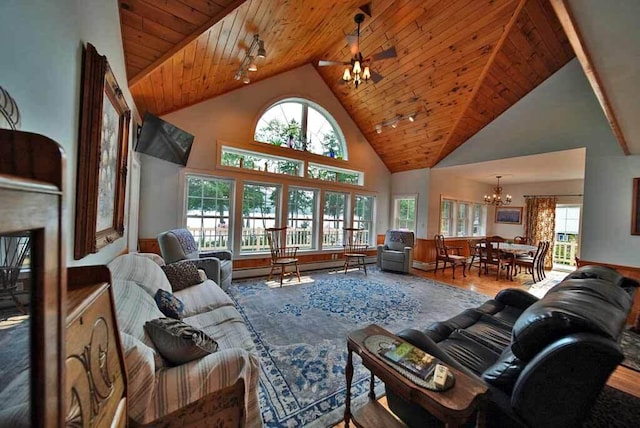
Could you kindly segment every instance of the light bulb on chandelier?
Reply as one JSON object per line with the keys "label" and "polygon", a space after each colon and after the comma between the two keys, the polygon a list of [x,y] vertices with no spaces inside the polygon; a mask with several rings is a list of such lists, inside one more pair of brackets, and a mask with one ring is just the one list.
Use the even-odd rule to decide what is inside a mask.
{"label": "light bulb on chandelier", "polygon": [[512,201],[512,196],[508,194],[505,195],[503,200],[502,194],[503,190],[500,184],[500,179],[502,176],[498,175],[500,176],[496,176],[497,180],[497,185],[494,189],[494,195],[484,195],[484,200],[485,204],[499,206],[505,205],[509,205]]}

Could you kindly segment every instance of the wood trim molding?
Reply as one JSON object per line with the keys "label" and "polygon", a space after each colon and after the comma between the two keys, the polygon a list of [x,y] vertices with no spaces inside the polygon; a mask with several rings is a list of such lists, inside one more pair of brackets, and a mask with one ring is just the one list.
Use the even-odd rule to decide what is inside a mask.
{"label": "wood trim molding", "polygon": [[552,6],[561,23],[568,38],[580,62],[584,72],[591,85],[593,90],[603,109],[606,117],[625,155],[631,155],[626,140],[620,127],[612,106],[600,77],[575,20],[567,0],[550,0]]}
{"label": "wood trim molding", "polygon": [[178,43],[156,60],[136,75],[129,79],[129,86],[130,88],[138,84],[142,80],[162,65],[178,52],[202,34],[207,31],[217,23],[237,8],[246,2],[246,0],[235,0],[217,14],[212,17],[199,27],[195,31]]}

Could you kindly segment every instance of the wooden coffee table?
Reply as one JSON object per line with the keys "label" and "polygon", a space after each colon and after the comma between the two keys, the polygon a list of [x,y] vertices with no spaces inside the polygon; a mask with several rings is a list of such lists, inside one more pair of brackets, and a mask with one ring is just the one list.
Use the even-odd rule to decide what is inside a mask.
{"label": "wooden coffee table", "polygon": [[[358,427],[402,427],[406,426],[392,415],[389,411],[376,401],[374,390],[374,377],[376,376],[398,395],[407,401],[420,406],[445,423],[446,427],[457,427],[465,423],[478,409],[478,427],[484,426],[484,398],[488,389],[480,380],[471,377],[453,368],[449,368],[455,378],[455,385],[448,390],[441,392],[433,391],[419,386],[399,373],[387,364],[381,357],[367,349],[364,345],[365,339],[372,335],[383,335],[388,336],[394,340],[403,340],[377,325],[371,325],[365,328],[351,332],[348,337],[348,356],[345,375],[347,386],[344,421],[347,428],[351,420]],[[353,364],[352,357],[353,351],[360,356],[364,365],[371,373],[369,400],[365,405],[352,412],[350,407],[351,403],[351,388],[353,373]]]}

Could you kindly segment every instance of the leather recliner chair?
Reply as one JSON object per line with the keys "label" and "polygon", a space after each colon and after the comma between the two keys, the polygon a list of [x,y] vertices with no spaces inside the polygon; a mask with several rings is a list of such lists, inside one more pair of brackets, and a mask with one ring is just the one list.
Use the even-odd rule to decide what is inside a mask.
{"label": "leather recliner chair", "polygon": [[[467,310],[449,320],[435,323],[423,330],[411,329],[403,330],[398,336],[471,376],[482,379],[489,387],[489,401],[486,418],[487,425],[496,427],[580,427],[610,375],[623,358],[618,342],[633,302],[633,295],[638,282],[622,276],[612,269],[598,266],[585,266],[570,274],[540,299],[520,289],[505,289],[479,307]],[[421,408],[406,402],[387,387],[387,397],[390,409],[410,426],[440,426],[438,421]]]}
{"label": "leather recliner chair", "polygon": [[225,291],[230,285],[232,278],[232,252],[228,250],[204,251],[199,251],[193,235],[188,230],[184,229],[175,229],[160,233],[157,237],[157,240],[165,263],[169,264],[187,260],[195,263],[198,268],[204,270],[208,278],[214,281]]}

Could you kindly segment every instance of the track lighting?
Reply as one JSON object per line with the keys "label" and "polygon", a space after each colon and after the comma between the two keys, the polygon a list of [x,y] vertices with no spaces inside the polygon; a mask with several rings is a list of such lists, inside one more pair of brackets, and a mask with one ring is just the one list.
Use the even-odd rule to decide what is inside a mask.
{"label": "track lighting", "polygon": [[400,122],[405,119],[409,120],[410,122],[414,122],[418,113],[417,111],[404,115],[397,115],[393,118],[379,123],[375,125],[375,129],[378,134],[382,133],[382,128],[385,126],[390,126],[395,129],[397,128]]}
{"label": "track lighting", "polygon": [[[255,60],[257,58],[262,59],[266,58],[266,51],[264,47],[264,41],[260,39],[258,34],[255,34],[252,42],[246,53],[244,58],[241,63],[239,68],[234,76],[234,80],[242,80],[242,82],[246,84],[250,83],[250,79],[247,72],[255,72],[259,69]],[[257,51],[255,57],[253,54],[254,50]]]}

